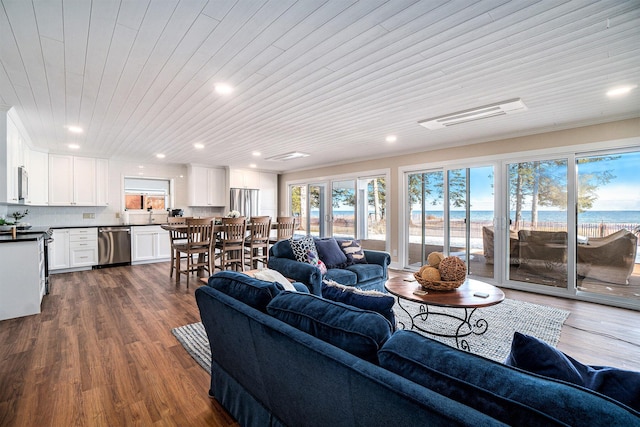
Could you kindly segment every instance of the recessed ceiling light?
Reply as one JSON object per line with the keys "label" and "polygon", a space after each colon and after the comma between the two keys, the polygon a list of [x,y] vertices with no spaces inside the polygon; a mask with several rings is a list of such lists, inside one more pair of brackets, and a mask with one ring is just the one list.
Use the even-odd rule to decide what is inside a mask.
{"label": "recessed ceiling light", "polygon": [[141,176],[145,174],[143,172],[139,172],[138,175]]}
{"label": "recessed ceiling light", "polygon": [[83,131],[84,130],[80,127],[76,126],[67,126],[67,130],[70,132],[75,133],[82,133]]}
{"label": "recessed ceiling light", "polygon": [[390,142],[395,142],[397,141],[397,137],[394,135],[390,135],[386,137],[386,141],[392,143]]}
{"label": "recessed ceiling light", "polygon": [[257,157],[261,156],[261,152],[257,151],[253,151],[252,154],[253,156]]}
{"label": "recessed ceiling light", "polygon": [[195,143],[194,146],[197,149],[204,149],[204,144],[200,143]]}
{"label": "recessed ceiling light", "polygon": [[231,94],[234,90],[234,89],[231,85],[224,83],[216,83],[214,86],[215,91],[219,94],[223,95],[227,95]]}
{"label": "recessed ceiling light", "polygon": [[160,154],[156,154],[156,157],[160,159],[162,159],[166,157],[165,154],[159,153]]}
{"label": "recessed ceiling light", "polygon": [[258,166],[254,163],[253,163],[248,166],[251,168],[255,168]]}
{"label": "recessed ceiling light", "polygon": [[68,144],[68,148],[73,149],[75,150],[80,148],[80,145],[76,144]]}
{"label": "recessed ceiling light", "polygon": [[144,166],[143,165],[139,165],[138,168],[140,169],[144,169]]}
{"label": "recessed ceiling light", "polygon": [[607,96],[612,97],[624,96],[625,95],[632,91],[633,89],[637,88],[637,85],[627,85],[625,86],[620,86],[607,91]]}

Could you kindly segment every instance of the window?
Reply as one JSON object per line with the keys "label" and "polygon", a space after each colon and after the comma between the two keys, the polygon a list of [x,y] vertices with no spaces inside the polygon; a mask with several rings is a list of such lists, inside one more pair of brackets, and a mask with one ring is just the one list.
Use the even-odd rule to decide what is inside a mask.
{"label": "window", "polygon": [[133,178],[124,178],[124,185],[125,207],[128,210],[165,210],[170,207],[171,185],[171,181],[167,179]]}

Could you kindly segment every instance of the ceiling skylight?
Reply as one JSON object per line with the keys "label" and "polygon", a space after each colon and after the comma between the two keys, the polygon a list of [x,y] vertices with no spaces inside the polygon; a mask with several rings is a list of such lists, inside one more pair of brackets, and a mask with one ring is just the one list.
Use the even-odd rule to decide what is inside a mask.
{"label": "ceiling skylight", "polygon": [[625,85],[627,86],[622,86],[616,87],[611,89],[606,93],[608,97],[619,97],[624,96],[631,92],[633,89],[637,88],[637,85]]}

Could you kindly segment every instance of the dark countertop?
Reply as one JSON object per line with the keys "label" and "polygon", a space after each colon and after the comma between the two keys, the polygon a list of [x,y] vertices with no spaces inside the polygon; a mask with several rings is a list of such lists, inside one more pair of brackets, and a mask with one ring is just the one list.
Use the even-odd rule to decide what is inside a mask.
{"label": "dark countertop", "polygon": [[50,227],[42,226],[35,226],[27,230],[17,230],[16,239],[13,239],[11,231],[4,232],[0,232],[0,243],[22,242],[29,241],[37,241],[45,235],[49,233]]}
{"label": "dark countertop", "polygon": [[85,228],[113,227],[150,226],[159,226],[163,223],[152,223],[150,224],[118,224],[86,225],[75,225],[54,226],[50,227],[46,226],[34,226],[27,230],[17,230],[17,235],[15,240],[12,237],[11,231],[0,232],[0,243],[20,242],[29,241],[36,241],[41,238],[45,234],[50,234],[50,230],[62,229]]}

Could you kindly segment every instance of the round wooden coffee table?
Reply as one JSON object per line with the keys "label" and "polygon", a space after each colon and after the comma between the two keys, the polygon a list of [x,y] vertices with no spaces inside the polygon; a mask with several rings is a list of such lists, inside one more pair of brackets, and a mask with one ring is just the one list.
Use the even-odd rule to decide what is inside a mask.
{"label": "round wooden coffee table", "polygon": [[[468,278],[459,288],[451,291],[438,291],[426,290],[424,294],[414,293],[414,291],[424,291],[417,281],[408,281],[401,277],[396,277],[388,280],[385,286],[386,290],[397,297],[398,306],[408,315],[412,325],[401,325],[405,328],[418,330],[434,336],[454,338],[458,348],[469,351],[469,342],[464,338],[472,334],[481,336],[488,330],[488,322],[483,318],[472,319],[477,309],[497,304],[503,301],[505,296],[502,290],[490,284],[477,280]],[[454,322],[452,333],[428,329],[428,317],[444,316]],[[412,315],[402,304],[404,300],[419,303],[419,312]],[[444,312],[433,310],[433,306],[440,307],[447,307],[460,309],[459,315],[450,311]]]}

